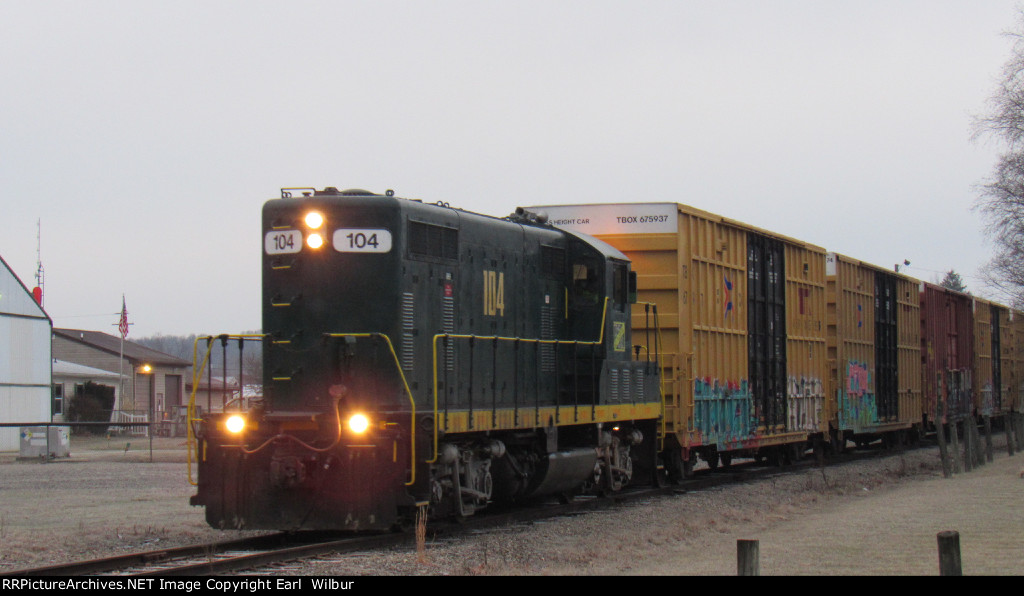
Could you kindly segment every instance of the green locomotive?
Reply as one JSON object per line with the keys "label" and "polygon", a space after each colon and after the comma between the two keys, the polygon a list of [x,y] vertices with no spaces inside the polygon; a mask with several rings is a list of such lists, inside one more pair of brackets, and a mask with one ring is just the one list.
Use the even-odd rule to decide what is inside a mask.
{"label": "green locomotive", "polygon": [[495,218],[435,204],[360,191],[282,189],[282,198],[269,201],[263,207],[263,396],[241,412],[209,412],[196,424],[197,492],[191,503],[205,507],[208,523],[221,528],[375,530],[406,524],[423,508],[433,517],[468,516],[494,502],[514,502],[546,495],[569,496],[584,490],[615,491],[630,483],[654,481],[661,407],[656,343],[653,337],[632,338],[631,316],[657,316],[635,303],[635,282],[628,257],[600,240],[549,225],[543,215],[520,210],[506,218]]}

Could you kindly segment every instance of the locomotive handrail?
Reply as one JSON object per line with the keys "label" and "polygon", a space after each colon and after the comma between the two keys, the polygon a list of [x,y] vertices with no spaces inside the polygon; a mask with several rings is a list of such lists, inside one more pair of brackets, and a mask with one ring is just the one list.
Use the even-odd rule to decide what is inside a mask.
{"label": "locomotive handrail", "polygon": [[410,480],[404,484],[411,487],[415,482],[416,474],[416,453],[415,440],[416,426],[415,422],[416,408],[415,402],[410,388],[401,366],[401,364],[390,338],[386,334],[378,332],[371,332],[369,333],[325,333],[322,337],[335,338],[343,338],[347,337],[362,338],[378,337],[384,340],[392,356],[409,400],[411,409],[410,434],[410,442],[411,458],[410,462],[411,474]]}
{"label": "locomotive handrail", "polygon": [[438,374],[438,340],[442,338],[480,340],[500,342],[502,341],[528,343],[543,345],[601,345],[603,342],[609,298],[605,297],[598,337],[596,341],[547,339],[507,337],[493,335],[486,335],[440,333],[434,335],[432,343],[433,359],[433,448],[434,452],[432,458],[425,463],[436,463],[439,455],[438,434],[437,430],[439,381]]}
{"label": "locomotive handrail", "polygon": [[[660,360],[662,356],[662,352],[661,348],[663,339],[661,326],[656,303],[652,302],[636,302],[636,304],[645,306],[645,316],[649,316],[653,311],[653,321],[655,333],[654,343],[655,347],[655,365],[658,369],[659,380],[658,385],[660,404],[660,431],[657,438],[661,443],[661,448],[664,449],[664,439],[667,434],[666,399],[664,383],[666,375],[662,369],[662,364]],[[650,329],[650,319],[645,321],[646,329]],[[649,357],[651,347],[647,346],[648,355]]]}
{"label": "locomotive handrail", "polygon": [[[195,451],[198,460],[197,446],[192,423],[202,421],[194,417],[196,393],[203,373],[209,360],[213,345],[213,339],[236,339],[240,340],[249,339],[257,339],[262,340],[266,335],[260,334],[231,335],[226,334],[216,336],[202,336],[195,339],[193,349],[193,370],[192,387],[186,412],[186,422],[187,468],[188,480],[191,485],[198,486],[197,481],[193,480],[192,471],[193,452]],[[194,366],[198,359],[198,345],[200,340],[207,341],[207,347],[201,365],[198,367]],[[239,391],[241,395],[243,389],[240,384]],[[212,391],[212,387],[208,387],[208,391]]]}

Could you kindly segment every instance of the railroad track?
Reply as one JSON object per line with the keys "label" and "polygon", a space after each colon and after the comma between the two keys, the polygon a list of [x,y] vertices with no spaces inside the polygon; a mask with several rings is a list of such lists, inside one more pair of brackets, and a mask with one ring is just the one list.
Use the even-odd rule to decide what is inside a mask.
{"label": "railroad track", "polygon": [[[413,545],[415,540],[412,532],[359,535],[320,533],[277,533],[251,538],[148,551],[3,573],[0,577],[109,575],[135,578],[216,575],[245,571],[249,574],[258,574],[258,570],[281,571],[282,564],[315,557]],[[577,515],[654,497],[695,491],[782,474],[801,472],[819,465],[810,455],[787,466],[772,466],[748,461],[715,470],[699,470],[693,477],[676,484],[657,487],[640,487],[601,497],[583,496],[561,503],[547,502],[534,506],[477,516],[455,523],[431,523],[429,529],[432,539],[456,536],[463,533],[484,531],[491,528],[562,516]],[[830,466],[894,454],[880,449],[867,449],[848,452],[830,457]]]}

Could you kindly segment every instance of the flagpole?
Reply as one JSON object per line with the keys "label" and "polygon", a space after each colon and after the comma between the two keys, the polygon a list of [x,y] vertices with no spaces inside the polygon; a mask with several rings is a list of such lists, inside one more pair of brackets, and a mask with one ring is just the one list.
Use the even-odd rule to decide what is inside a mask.
{"label": "flagpole", "polygon": [[[123,370],[124,358],[124,340],[128,330],[126,302],[124,294],[122,294],[122,309],[119,320],[118,327],[120,338],[119,367],[119,373],[120,395],[118,399],[118,406],[123,409],[124,401],[124,374]],[[134,393],[133,395],[133,407],[134,405]]]}
{"label": "flagpole", "polygon": [[124,335],[122,322],[126,317],[126,301],[123,293],[122,297],[123,305],[120,321],[119,319],[120,342],[119,369],[120,390],[122,402],[124,397],[124,386],[123,363],[123,351]]}
{"label": "flagpole", "polygon": [[119,404],[119,407],[123,407],[124,389],[123,361],[123,347],[124,339],[123,334],[120,339],[120,343],[119,366],[120,399],[122,403]]}

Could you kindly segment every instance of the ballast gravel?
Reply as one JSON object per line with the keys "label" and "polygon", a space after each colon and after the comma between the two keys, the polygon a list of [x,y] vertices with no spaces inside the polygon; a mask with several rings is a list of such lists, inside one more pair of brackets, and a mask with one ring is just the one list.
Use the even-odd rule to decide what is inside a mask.
{"label": "ballast gravel", "polygon": [[[960,531],[964,574],[1024,575],[1024,453],[1008,458],[1001,435],[995,435],[995,462],[944,480],[936,448],[925,448],[858,463],[818,468],[715,489],[654,498],[588,514],[517,525],[395,549],[320,557],[259,571],[275,575],[363,576],[368,575],[735,575],[737,539],[757,539],[760,543],[760,570],[765,575],[937,575],[936,533],[947,529]],[[49,463],[16,460],[12,454],[0,454],[0,573],[77,560],[248,536],[258,532],[224,532],[207,527],[202,510],[187,503],[193,493],[182,440],[160,439],[150,453],[147,440],[95,439],[77,441],[73,436],[71,459]]]}

